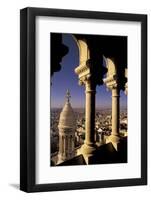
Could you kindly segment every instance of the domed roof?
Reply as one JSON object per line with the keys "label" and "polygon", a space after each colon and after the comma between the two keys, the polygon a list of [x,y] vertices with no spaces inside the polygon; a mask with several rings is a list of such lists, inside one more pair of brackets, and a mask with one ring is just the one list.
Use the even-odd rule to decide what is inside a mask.
{"label": "domed roof", "polygon": [[75,116],[73,110],[69,101],[70,95],[69,91],[67,89],[67,93],[66,96],[67,100],[64,106],[60,115],[59,123],[58,127],[69,128],[75,128],[76,124]]}

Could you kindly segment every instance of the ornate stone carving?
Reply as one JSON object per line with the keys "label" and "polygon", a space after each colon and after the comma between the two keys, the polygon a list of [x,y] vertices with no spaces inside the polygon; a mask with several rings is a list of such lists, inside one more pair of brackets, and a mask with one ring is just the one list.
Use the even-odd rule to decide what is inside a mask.
{"label": "ornate stone carving", "polygon": [[106,61],[107,71],[108,69],[106,77],[107,78],[103,79],[103,80],[106,85],[108,89],[112,90],[113,88],[117,88],[119,86],[118,83],[118,76],[116,66],[112,59],[108,58],[106,58]]}

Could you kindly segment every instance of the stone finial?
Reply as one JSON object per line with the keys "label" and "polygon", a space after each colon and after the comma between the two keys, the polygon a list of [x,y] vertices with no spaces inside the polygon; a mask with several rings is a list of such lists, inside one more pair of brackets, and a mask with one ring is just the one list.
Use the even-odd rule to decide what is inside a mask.
{"label": "stone finial", "polygon": [[66,97],[67,103],[70,103],[70,99],[71,97],[69,89],[67,89],[66,93]]}

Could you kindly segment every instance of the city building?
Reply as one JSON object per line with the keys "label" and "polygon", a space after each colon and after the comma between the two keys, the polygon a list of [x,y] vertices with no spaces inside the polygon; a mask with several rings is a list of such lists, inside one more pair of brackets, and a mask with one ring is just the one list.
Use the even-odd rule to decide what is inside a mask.
{"label": "city building", "polygon": [[59,148],[58,159],[57,164],[61,163],[74,157],[75,155],[75,136],[76,122],[74,113],[70,103],[70,93],[67,89],[66,97],[66,101],[64,106],[60,115],[58,127],[59,129]]}

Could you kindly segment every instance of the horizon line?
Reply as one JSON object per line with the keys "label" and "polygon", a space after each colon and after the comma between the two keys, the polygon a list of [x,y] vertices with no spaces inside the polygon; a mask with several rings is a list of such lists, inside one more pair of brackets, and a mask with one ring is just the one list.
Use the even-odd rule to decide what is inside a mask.
{"label": "horizon line", "polygon": [[[112,107],[97,107],[94,109],[112,109]],[[73,109],[85,109],[85,107],[74,107],[72,106]],[[51,109],[62,109],[64,107],[51,107]],[[128,108],[123,106],[119,108],[126,109]]]}

